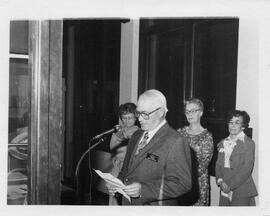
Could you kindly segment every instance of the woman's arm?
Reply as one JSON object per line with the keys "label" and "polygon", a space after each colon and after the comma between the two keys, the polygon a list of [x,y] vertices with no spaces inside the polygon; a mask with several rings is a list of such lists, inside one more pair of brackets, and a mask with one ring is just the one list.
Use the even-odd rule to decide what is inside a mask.
{"label": "woman's arm", "polygon": [[123,140],[123,138],[118,137],[114,132],[111,137],[110,144],[110,150],[112,150],[118,146],[120,145]]}
{"label": "woman's arm", "polygon": [[224,161],[224,152],[222,151],[223,149],[223,141],[219,142],[221,143],[218,143],[217,147],[218,153],[217,160],[215,166],[215,172],[217,185],[221,185],[220,184],[223,179],[223,175]]}

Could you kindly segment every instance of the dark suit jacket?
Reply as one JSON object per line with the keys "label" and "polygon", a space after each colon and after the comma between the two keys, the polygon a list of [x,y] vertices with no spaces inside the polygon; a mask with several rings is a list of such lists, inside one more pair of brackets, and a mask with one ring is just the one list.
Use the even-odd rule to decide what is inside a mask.
{"label": "dark suit jacket", "polygon": [[255,142],[245,135],[244,142],[240,140],[237,140],[237,144],[234,148],[232,153],[230,157],[230,168],[224,168],[224,156],[225,156],[224,152],[221,152],[220,149],[223,148],[223,139],[218,145],[218,149],[219,149],[217,162],[216,163],[216,179],[222,178],[225,182],[231,189],[233,192],[233,197],[248,197],[257,196],[257,191],[252,177],[252,173],[254,164]]}
{"label": "dark suit jacket", "polygon": [[[166,123],[165,125],[161,127],[146,146],[141,151],[138,155],[134,156],[138,143],[142,137],[143,131],[139,130],[133,134],[129,142],[126,155],[122,169],[118,177],[127,185],[137,181],[142,184],[141,197],[132,199],[130,204],[124,197],[122,204],[127,205],[177,205],[177,198],[187,192],[191,189],[191,167],[190,150],[186,138],[182,137],[178,132],[173,129]],[[164,181],[162,193],[161,190],[161,183]]]}

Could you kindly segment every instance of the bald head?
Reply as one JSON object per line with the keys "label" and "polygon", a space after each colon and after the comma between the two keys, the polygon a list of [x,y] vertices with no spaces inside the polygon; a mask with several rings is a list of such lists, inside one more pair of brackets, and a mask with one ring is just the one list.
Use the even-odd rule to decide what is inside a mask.
{"label": "bald head", "polygon": [[140,95],[139,100],[143,101],[147,101],[148,105],[149,103],[149,108],[155,108],[162,107],[167,113],[167,102],[165,96],[159,91],[155,89],[151,89],[144,92],[144,93]]}

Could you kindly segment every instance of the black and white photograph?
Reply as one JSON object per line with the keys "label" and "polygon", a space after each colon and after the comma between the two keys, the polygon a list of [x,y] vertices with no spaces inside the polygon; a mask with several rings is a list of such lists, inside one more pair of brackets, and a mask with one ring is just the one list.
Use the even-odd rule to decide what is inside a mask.
{"label": "black and white photograph", "polygon": [[268,133],[270,88],[270,14],[270,2],[266,1],[166,1],[77,1],[23,1],[16,1],[0,3],[1,39],[1,95],[0,99],[1,117],[1,206],[4,215],[139,215],[259,215],[270,216],[269,174],[270,166]]}

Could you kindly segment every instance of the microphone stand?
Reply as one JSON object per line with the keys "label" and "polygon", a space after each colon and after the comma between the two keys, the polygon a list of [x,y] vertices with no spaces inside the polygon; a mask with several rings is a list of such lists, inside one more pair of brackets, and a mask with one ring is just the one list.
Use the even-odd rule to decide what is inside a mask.
{"label": "microphone stand", "polygon": [[91,146],[91,142],[96,139],[94,138],[96,137],[92,138],[91,138],[88,145],[89,146],[88,148],[83,154],[79,160],[76,166],[75,175],[76,194],[77,197],[79,197],[79,177],[78,179],[79,169],[81,164],[86,155],[89,153],[89,162],[90,180],[90,186],[89,190],[90,200],[90,204],[92,203],[91,192],[91,187],[92,175],[91,164],[90,151],[101,143],[105,141],[107,138],[108,137],[104,137],[100,138],[98,142]]}

